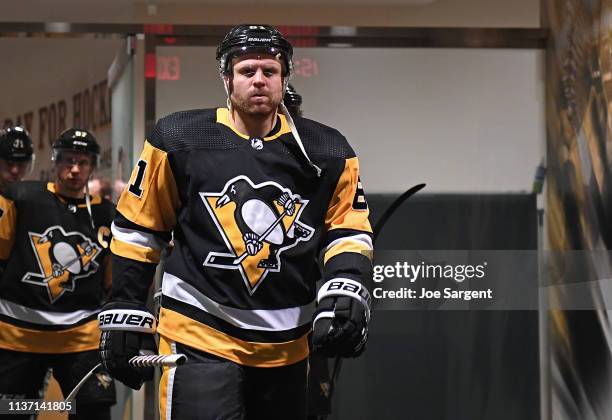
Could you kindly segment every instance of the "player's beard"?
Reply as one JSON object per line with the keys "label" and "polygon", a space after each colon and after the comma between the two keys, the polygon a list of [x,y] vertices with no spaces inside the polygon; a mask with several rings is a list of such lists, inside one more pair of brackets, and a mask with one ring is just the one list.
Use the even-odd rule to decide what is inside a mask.
{"label": "player's beard", "polygon": [[266,96],[267,100],[264,103],[258,104],[252,102],[252,94],[245,98],[236,97],[233,93],[231,97],[232,102],[232,106],[235,110],[244,115],[255,118],[264,118],[275,112],[280,102],[275,103],[274,99],[269,96]]}

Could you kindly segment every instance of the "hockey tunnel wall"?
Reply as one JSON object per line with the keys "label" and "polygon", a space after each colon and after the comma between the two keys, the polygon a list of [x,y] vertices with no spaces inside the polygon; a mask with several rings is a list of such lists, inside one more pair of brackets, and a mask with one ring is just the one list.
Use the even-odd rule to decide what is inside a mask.
{"label": "hockey tunnel wall", "polygon": [[[465,420],[475,419],[522,420],[540,419],[538,312],[534,310],[374,310],[367,350],[362,358],[344,361],[334,400],[332,420],[363,420],[377,418],[393,420],[408,419]],[[537,220],[536,197],[531,194],[418,194],[402,204],[385,225],[376,244],[378,252],[401,249],[428,250],[533,250],[537,249]],[[397,196],[390,194],[375,194],[368,197],[374,223]]]}

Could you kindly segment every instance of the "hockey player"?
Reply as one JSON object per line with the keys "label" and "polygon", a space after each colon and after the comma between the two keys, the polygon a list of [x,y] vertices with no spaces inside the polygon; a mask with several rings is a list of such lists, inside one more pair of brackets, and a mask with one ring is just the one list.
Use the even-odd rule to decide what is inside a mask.
{"label": "hockey player", "polygon": [[21,127],[18,126],[0,130],[0,193],[4,190],[9,183],[19,181],[29,172],[32,167],[34,157],[32,141],[26,130]]}
{"label": "hockey player", "polygon": [[[292,46],[275,28],[264,25],[239,25],[229,32],[216,50],[220,74],[228,95],[227,108],[182,111],[161,119],[149,136],[128,184],[120,198],[113,226],[113,297],[101,315],[101,356],[113,377],[136,389],[153,371],[132,368],[127,361],[141,350],[154,348],[153,333],[158,332],[160,354],[183,353],[189,357],[184,366],[165,368],[160,384],[160,411],[162,419],[306,419],[308,336],[313,329],[313,345],[327,355],[355,356],[364,350],[371,299],[362,282],[370,275],[371,231],[357,158],[344,137],[334,129],[304,118],[292,119],[281,101],[292,71]],[[158,326],[144,305],[159,256],[173,230],[174,246],[166,261]],[[324,284],[316,297],[317,270],[315,260],[320,252]]]}
{"label": "hockey player", "polygon": [[[51,147],[56,174],[55,182],[46,183],[31,181],[10,184],[0,198],[0,264],[4,269],[0,282],[0,398],[37,398],[47,369],[51,367],[64,395],[68,394],[82,377],[99,362],[98,344],[100,335],[97,318],[106,291],[110,289],[110,270],[109,261],[110,227],[115,210],[113,204],[97,196],[90,197],[84,193],[84,189],[96,166],[100,150],[94,136],[85,130],[69,129],[61,134]],[[110,407],[115,401],[114,385],[111,378],[102,369],[82,389],[76,398],[76,414],[70,414],[71,419],[110,419]]]}

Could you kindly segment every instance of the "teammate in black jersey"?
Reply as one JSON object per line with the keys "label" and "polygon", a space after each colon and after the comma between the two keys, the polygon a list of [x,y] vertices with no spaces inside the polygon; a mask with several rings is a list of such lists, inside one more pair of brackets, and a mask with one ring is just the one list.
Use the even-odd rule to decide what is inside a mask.
{"label": "teammate in black jersey", "polygon": [[[98,346],[100,334],[96,317],[110,288],[111,276],[109,252],[110,230],[114,209],[112,203],[97,196],[90,197],[84,193],[85,185],[96,167],[100,149],[92,134],[84,130],[70,129],[61,134],[53,145],[53,158],[56,174],[56,181],[48,183],[29,181],[10,184],[0,197],[0,264],[4,269],[0,282],[0,398],[38,398],[47,368],[51,369],[66,396],[84,375],[99,362]],[[114,383],[104,369],[100,369],[86,384],[76,397],[76,414],[70,414],[71,419],[110,419],[110,407],[115,401]]]}
{"label": "teammate in black jersey", "polygon": [[0,131],[0,193],[5,189],[8,184],[12,182],[21,181],[30,170],[32,166],[34,157],[32,141],[26,130],[21,127],[17,126],[5,129]]}
{"label": "teammate in black jersey", "polygon": [[[160,354],[185,353],[189,362],[175,368],[164,368],[160,386],[161,419],[306,419],[307,344],[311,330],[313,346],[325,355],[353,357],[364,351],[372,299],[363,284],[371,272],[372,237],[364,191],[360,181],[358,160],[348,142],[337,130],[306,118],[292,119],[282,101],[292,69],[292,46],[275,28],[264,25],[238,25],[227,34],[217,50],[220,74],[228,95],[227,108],[182,111],[161,119],[148,137],[128,185],[120,198],[113,226],[113,288],[111,301],[104,309],[101,344],[102,360],[115,378],[136,389],[153,371],[129,367],[128,360],[142,349],[154,348],[154,333],[158,332]],[[165,261],[159,325],[141,325],[128,319],[150,319],[145,303],[157,262],[172,233],[174,244]],[[318,255],[324,283],[317,295]]]}

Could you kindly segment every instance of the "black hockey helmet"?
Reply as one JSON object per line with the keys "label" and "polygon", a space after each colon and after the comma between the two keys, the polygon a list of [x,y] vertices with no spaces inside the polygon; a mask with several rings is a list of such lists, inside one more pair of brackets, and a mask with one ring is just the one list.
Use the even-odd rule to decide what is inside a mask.
{"label": "black hockey helmet", "polygon": [[283,100],[284,104],[289,107],[293,107],[297,108],[301,106],[302,102],[302,95],[298,94],[293,85],[289,83],[285,92]]}
{"label": "black hockey helmet", "polygon": [[52,160],[56,162],[62,151],[70,151],[87,153],[93,157],[94,166],[98,167],[98,160],[100,153],[100,148],[94,136],[87,130],[76,128],[64,130],[53,144],[52,149],[53,149]]}
{"label": "black hockey helmet", "polygon": [[[283,103],[285,107],[287,112],[293,117],[302,117],[301,103],[302,105],[302,98],[291,84],[287,84],[283,99]],[[285,111],[281,105],[282,112],[285,113]]]}
{"label": "black hockey helmet", "polygon": [[0,131],[0,158],[10,161],[32,161],[34,153],[32,141],[26,129],[22,127],[17,126],[15,127],[10,127]]}
{"label": "black hockey helmet", "polygon": [[219,73],[226,76],[231,70],[231,62],[233,58],[247,53],[260,52],[270,54],[277,57],[283,64],[283,76],[290,76],[292,72],[293,66],[292,62],[293,48],[291,44],[274,26],[266,25],[240,24],[231,29],[226,35],[217,48],[216,58],[219,62]]}

